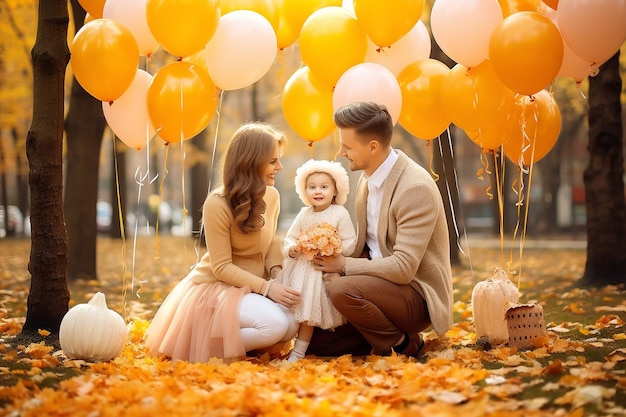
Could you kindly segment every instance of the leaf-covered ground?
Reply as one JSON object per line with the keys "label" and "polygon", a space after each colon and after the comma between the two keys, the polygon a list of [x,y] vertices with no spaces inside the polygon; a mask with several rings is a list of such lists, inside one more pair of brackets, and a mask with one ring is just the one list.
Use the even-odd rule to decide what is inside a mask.
{"label": "leaf-covered ground", "polygon": [[548,337],[547,345],[520,352],[506,345],[488,346],[475,338],[470,301],[472,287],[492,275],[495,267],[520,258],[520,252],[475,246],[467,250],[460,267],[454,267],[455,303],[455,325],[443,339],[427,332],[428,353],[418,360],[402,356],[376,357],[307,358],[293,365],[282,360],[280,349],[230,364],[220,360],[199,364],[171,361],[148,354],[142,343],[142,335],[164,296],[197,259],[193,240],[159,236],[124,242],[102,238],[98,241],[99,280],[71,284],[72,305],[88,301],[97,290],[105,293],[109,307],[126,317],[131,330],[123,353],[113,361],[96,363],[67,359],[52,336],[24,337],[19,334],[24,318],[30,278],[27,269],[30,241],[0,239],[0,415],[17,416],[308,416],[623,416],[626,412],[626,292],[624,288],[578,289],[574,285],[584,270],[585,249],[534,248],[529,242],[523,252],[520,274],[509,276],[520,287],[522,303],[538,303],[543,307]]}

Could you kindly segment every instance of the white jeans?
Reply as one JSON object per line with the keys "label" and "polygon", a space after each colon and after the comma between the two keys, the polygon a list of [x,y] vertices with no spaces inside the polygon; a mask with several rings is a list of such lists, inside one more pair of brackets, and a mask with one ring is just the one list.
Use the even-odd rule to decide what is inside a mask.
{"label": "white jeans", "polygon": [[280,342],[285,342],[294,337],[298,330],[299,325],[296,321],[292,310],[256,293],[249,293],[243,297],[240,308],[240,320],[241,334],[245,350],[250,351],[256,349],[268,347]]}

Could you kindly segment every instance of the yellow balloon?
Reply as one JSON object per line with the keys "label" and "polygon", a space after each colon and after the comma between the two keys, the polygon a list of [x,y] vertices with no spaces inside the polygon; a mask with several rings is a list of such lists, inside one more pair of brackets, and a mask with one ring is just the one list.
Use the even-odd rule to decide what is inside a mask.
{"label": "yellow balloon", "polygon": [[279,19],[278,28],[276,32],[277,38],[277,44],[279,51],[295,43],[299,36],[300,28],[296,30],[292,27],[290,23],[287,19],[285,9],[285,0],[276,0],[278,4],[278,9]]}
{"label": "yellow balloon", "polygon": [[88,13],[95,19],[103,17],[103,10],[106,0],[78,0],[79,3],[87,13]]}
{"label": "yellow balloon", "polygon": [[76,79],[85,90],[100,101],[112,101],[120,97],[130,85],[134,79],[139,62],[139,49],[136,41],[131,32],[122,25],[109,19],[100,18],[87,23],[76,33],[70,49],[71,53],[70,63]]}
{"label": "yellow balloon", "polygon": [[400,39],[412,29],[421,17],[424,7],[424,0],[397,0],[385,2],[384,3],[379,0],[354,0],[354,11],[359,22],[373,43],[381,47],[388,47]]}
{"label": "yellow balloon", "polygon": [[324,7],[335,6],[342,6],[342,0],[278,0],[282,2],[282,12],[286,23],[297,36],[298,37],[304,23],[313,12]]}
{"label": "yellow balloon", "polygon": [[218,0],[147,0],[146,7],[146,18],[149,29],[156,40],[167,52],[179,57],[185,57],[203,49],[216,31],[220,16],[220,10]]}
{"label": "yellow balloon", "polygon": [[505,18],[492,33],[489,46],[489,56],[498,77],[512,90],[520,94],[527,95],[535,94],[550,84],[557,75],[563,61],[564,45],[558,28],[548,18],[537,13],[524,11],[513,14]]}
{"label": "yellow balloon", "polygon": [[285,85],[282,96],[282,109],[285,119],[291,128],[302,138],[310,142],[316,142],[331,134],[335,128],[333,117],[333,107],[332,103],[333,89],[316,79],[308,67],[304,66],[297,70],[289,79]]}
{"label": "yellow balloon", "polygon": [[220,7],[222,16],[232,11],[239,10],[246,10],[253,11],[263,16],[269,21],[273,28],[275,33],[277,33],[279,28],[279,11],[277,3],[275,0],[220,0]]}
{"label": "yellow balloon", "polygon": [[551,94],[545,89],[530,97],[525,95],[516,101],[511,115],[506,137],[503,147],[504,154],[515,164],[522,162],[523,166],[528,166],[541,160],[554,146],[558,138],[561,127],[561,117],[558,105]]}
{"label": "yellow balloon", "polygon": [[367,35],[353,16],[344,8],[332,6],[323,8],[313,13],[303,26],[300,35],[299,43],[302,60],[321,81],[330,86],[334,86],[345,71],[357,64],[364,62],[368,46]]}
{"label": "yellow balloon", "polygon": [[420,139],[429,140],[436,138],[449,127],[451,120],[443,110],[441,90],[444,81],[450,70],[446,65],[436,59],[422,59],[411,64],[401,71],[397,78],[402,92],[402,108],[399,118],[399,123],[409,132]]}
{"label": "yellow balloon", "polygon": [[454,124],[467,131],[478,131],[490,123],[496,113],[508,102],[513,100],[514,92],[505,86],[496,74],[489,59],[475,67],[468,68],[460,64],[455,65],[446,78],[442,87],[443,108]]}
{"label": "yellow balloon", "polygon": [[217,90],[206,69],[186,61],[177,61],[166,65],[157,71],[148,90],[147,97],[147,107],[150,120],[158,134],[165,142],[174,143],[191,138],[201,132],[209,123],[217,106]]}

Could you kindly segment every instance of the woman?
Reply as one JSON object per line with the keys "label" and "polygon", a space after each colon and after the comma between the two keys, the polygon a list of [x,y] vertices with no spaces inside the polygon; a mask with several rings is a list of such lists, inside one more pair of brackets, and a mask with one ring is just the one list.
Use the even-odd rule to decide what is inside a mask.
{"label": "woman", "polygon": [[279,193],[273,186],[276,173],[282,168],[279,158],[286,141],[284,134],[263,123],[248,123],[240,127],[233,136],[225,153],[222,171],[223,185],[209,194],[203,206],[203,221],[207,251],[189,274],[178,283],[162,304],[146,333],[146,344],[153,353],[165,355],[175,360],[202,362],[212,357],[225,358],[245,357],[246,352],[271,346],[294,337],[298,327],[292,312],[287,308],[299,303],[300,293],[272,280],[282,268],[282,240],[275,237],[279,212]]}

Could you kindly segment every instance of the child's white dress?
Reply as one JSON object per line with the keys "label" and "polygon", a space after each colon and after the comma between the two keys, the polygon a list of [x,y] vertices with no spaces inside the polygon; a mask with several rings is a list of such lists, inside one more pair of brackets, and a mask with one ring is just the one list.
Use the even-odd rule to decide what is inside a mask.
{"label": "child's white dress", "polygon": [[343,205],[332,204],[326,209],[316,213],[313,207],[305,207],[301,209],[287,233],[284,243],[285,258],[280,280],[286,285],[301,292],[301,302],[293,308],[296,320],[301,323],[305,322],[310,325],[324,329],[331,329],[346,323],[345,318],[333,305],[327,293],[321,271],[316,271],[313,267],[313,263],[300,252],[296,258],[291,258],[287,255],[290,247],[296,245],[301,232],[319,223],[328,223],[336,228],[342,243],[342,255],[352,255],[356,242],[356,233],[348,211]]}

